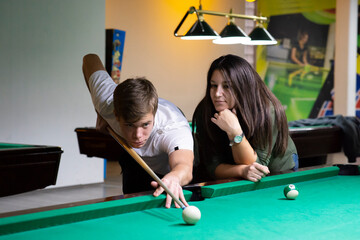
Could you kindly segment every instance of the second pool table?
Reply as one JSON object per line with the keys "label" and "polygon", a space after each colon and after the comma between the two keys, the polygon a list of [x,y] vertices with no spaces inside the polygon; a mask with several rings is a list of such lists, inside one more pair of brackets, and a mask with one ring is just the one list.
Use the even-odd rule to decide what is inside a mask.
{"label": "second pool table", "polygon": [[50,185],[56,184],[57,176],[62,152],[64,151],[59,147],[53,146],[11,143],[0,143],[0,197],[10,195],[17,194],[33,190],[44,188]]}

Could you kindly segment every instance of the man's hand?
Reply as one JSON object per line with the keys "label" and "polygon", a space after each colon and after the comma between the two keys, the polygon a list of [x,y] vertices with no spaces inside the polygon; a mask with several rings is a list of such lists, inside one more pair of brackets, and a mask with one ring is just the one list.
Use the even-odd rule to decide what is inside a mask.
{"label": "man's hand", "polygon": [[[183,193],[182,186],[188,184],[192,179],[192,173],[194,156],[191,150],[180,149],[172,152],[169,156],[169,163],[171,171],[163,177],[162,181],[173,194],[183,202],[185,206],[189,206],[185,199]],[[164,189],[155,181],[150,184],[156,189],[153,195],[156,197],[163,193]],[[165,207],[170,208],[172,200],[171,196],[168,193],[167,197]],[[179,208],[180,207],[175,201],[175,207]]]}
{"label": "man's hand", "polygon": [[[169,174],[162,179],[162,181],[173,194],[173,195],[181,201],[185,206],[189,206],[185,199],[182,188],[177,177],[176,177]],[[156,197],[163,193],[165,191],[164,190],[156,181],[152,181],[151,183],[152,187],[156,188],[155,192],[152,194]],[[170,208],[173,200],[171,196],[167,194],[165,206],[166,208]],[[175,206],[176,208],[180,208],[180,207],[174,200]]]}

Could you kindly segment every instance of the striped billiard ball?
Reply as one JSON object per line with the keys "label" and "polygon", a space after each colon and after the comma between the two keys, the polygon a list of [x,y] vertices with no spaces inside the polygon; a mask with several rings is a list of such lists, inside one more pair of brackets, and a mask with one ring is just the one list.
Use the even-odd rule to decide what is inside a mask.
{"label": "striped billiard ball", "polygon": [[294,184],[291,184],[287,185],[284,189],[284,194],[286,198],[292,200],[296,199],[299,194],[299,193],[295,185]]}

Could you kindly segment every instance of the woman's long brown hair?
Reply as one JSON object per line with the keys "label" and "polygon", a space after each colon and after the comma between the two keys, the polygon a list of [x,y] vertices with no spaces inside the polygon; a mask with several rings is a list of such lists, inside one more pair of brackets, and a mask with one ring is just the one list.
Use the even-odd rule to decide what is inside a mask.
{"label": "woman's long brown hair", "polygon": [[[223,141],[228,141],[227,135],[210,120],[216,111],[214,107],[210,96],[211,78],[215,70],[220,71],[230,87],[231,93],[235,99],[235,108],[237,116],[245,135],[253,148],[264,149],[267,147],[268,155],[273,154],[274,156],[283,155],[286,151],[288,140],[288,126],[285,112],[280,102],[275,96],[267,87],[258,74],[246,60],[238,56],[232,55],[226,55],[217,59],[212,63],[208,72],[206,94],[197,107],[194,113],[192,121],[195,129],[196,127],[196,136],[200,147],[203,146],[207,148],[207,154],[222,151],[220,145],[224,146]],[[275,115],[276,126],[278,130],[278,134],[274,148],[272,153],[272,120],[271,113],[273,107]]]}

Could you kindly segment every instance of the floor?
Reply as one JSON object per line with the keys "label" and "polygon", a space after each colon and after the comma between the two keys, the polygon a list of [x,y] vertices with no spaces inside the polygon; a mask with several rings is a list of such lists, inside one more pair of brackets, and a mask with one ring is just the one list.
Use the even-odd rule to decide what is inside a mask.
{"label": "floor", "polygon": [[66,187],[42,189],[24,193],[0,198],[0,214],[16,211],[26,210],[34,208],[44,207],[62,204],[77,202],[108,197],[111,196],[115,196],[123,194],[122,189],[122,182],[121,169],[118,162],[108,162],[107,165],[106,179],[103,183],[83,185]]}

